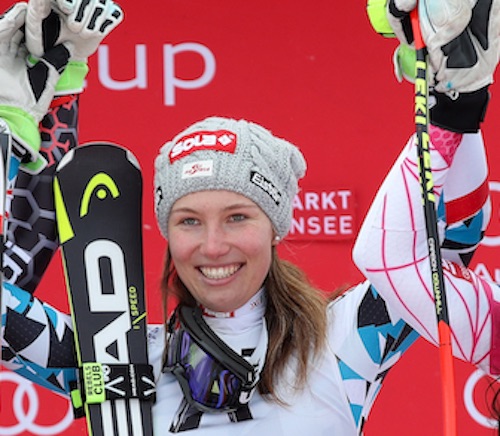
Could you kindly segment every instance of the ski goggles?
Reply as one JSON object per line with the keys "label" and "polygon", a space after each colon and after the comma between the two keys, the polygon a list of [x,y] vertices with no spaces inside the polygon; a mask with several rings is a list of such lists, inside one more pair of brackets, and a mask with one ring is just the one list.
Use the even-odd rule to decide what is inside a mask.
{"label": "ski goggles", "polygon": [[163,372],[171,372],[176,378],[187,402],[203,412],[228,412],[235,411],[249,401],[252,393],[259,380],[260,368],[252,365],[220,339],[204,320],[201,308],[181,306],[176,309],[169,322],[169,337],[167,345],[167,353]]}

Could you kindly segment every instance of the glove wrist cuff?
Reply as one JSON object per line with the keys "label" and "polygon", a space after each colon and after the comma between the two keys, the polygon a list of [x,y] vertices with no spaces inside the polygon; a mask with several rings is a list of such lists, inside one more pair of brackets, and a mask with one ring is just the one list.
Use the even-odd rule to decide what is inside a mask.
{"label": "glove wrist cuff", "polygon": [[79,93],[83,92],[84,82],[89,70],[87,63],[83,61],[70,61],[56,84],[55,93],[56,96]]}
{"label": "glove wrist cuff", "polygon": [[460,93],[455,99],[444,93],[436,92],[432,92],[431,96],[435,98],[435,103],[430,109],[430,122],[434,125],[458,133],[473,133],[478,131],[481,124],[484,120],[490,95],[488,90],[489,86],[486,86],[476,91],[467,93]]}
{"label": "glove wrist cuff", "polygon": [[25,145],[32,150],[33,154],[37,154],[41,144],[41,139],[38,128],[38,125],[34,117],[23,110],[16,107],[0,105],[0,118],[3,118],[9,126],[13,135],[21,143]]}
{"label": "glove wrist cuff", "polygon": [[370,22],[375,31],[385,37],[391,38],[395,37],[395,35],[388,18],[386,8],[387,10],[387,0],[368,0],[367,5],[367,14]]}

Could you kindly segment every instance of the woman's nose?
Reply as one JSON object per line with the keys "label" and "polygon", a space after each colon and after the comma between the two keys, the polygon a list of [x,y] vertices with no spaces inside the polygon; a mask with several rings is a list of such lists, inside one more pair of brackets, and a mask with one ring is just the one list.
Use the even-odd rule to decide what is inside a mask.
{"label": "woman's nose", "polygon": [[207,226],[206,230],[204,233],[202,242],[200,250],[202,254],[208,257],[212,258],[216,258],[226,254],[229,250],[230,245],[228,235],[221,226]]}

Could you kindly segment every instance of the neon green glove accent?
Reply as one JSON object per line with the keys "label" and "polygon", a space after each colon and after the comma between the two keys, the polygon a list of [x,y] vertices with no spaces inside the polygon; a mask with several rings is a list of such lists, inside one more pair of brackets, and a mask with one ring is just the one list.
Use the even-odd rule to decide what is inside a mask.
{"label": "neon green glove accent", "polygon": [[28,162],[26,163],[22,162],[21,165],[25,172],[32,174],[38,174],[47,166],[47,162],[45,158],[40,154],[39,153],[35,161]]}
{"label": "neon green glove accent", "polygon": [[[88,64],[84,61],[74,61],[70,60],[66,66],[57,83],[55,89],[55,95],[58,96],[76,93],[80,93],[83,91],[84,81],[89,71]],[[36,65],[40,59],[30,54],[27,59],[28,64],[32,66]]]}
{"label": "neon green glove accent", "polygon": [[13,134],[23,143],[29,146],[33,153],[37,155],[41,144],[41,137],[38,128],[38,124],[33,116],[22,110],[16,107],[10,106],[0,105],[0,117],[4,119],[8,124]]}
{"label": "neon green glove accent", "polygon": [[46,167],[47,163],[46,159],[40,155],[39,151],[41,144],[41,139],[37,123],[33,116],[22,110],[16,107],[0,105],[0,117],[8,124],[13,136],[28,152],[32,160],[28,162],[22,162],[23,169],[29,173],[33,174],[37,174]]}
{"label": "neon green glove accent", "polygon": [[394,32],[389,22],[386,11],[387,6],[387,0],[368,0],[367,5],[367,13],[371,24],[375,31],[385,37],[394,38],[395,36]]}
{"label": "neon green glove accent", "polygon": [[56,85],[55,91],[55,95],[63,95],[83,92],[84,82],[89,70],[87,63],[82,61],[70,61],[67,66]]}
{"label": "neon green glove accent", "polygon": [[414,48],[405,44],[401,43],[396,49],[394,53],[393,59],[394,65],[394,72],[399,82],[402,82],[404,79],[412,83],[416,82],[415,81],[415,76],[416,56],[416,52]]}

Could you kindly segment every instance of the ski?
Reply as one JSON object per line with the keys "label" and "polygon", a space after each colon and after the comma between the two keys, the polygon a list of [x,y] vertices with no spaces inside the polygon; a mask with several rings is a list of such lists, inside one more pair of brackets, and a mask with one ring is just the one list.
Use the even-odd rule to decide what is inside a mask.
{"label": "ski", "polygon": [[87,419],[89,436],[152,436],[152,423],[151,410],[155,393],[152,371],[148,363],[146,332],[146,309],[144,287],[142,243],[142,176],[137,160],[129,151],[117,145],[106,143],[91,143],[71,150],[61,161],[57,168],[54,184],[57,223],[71,311],[75,332],[75,340],[79,372],[78,388],[71,393],[74,406],[82,405]]}

